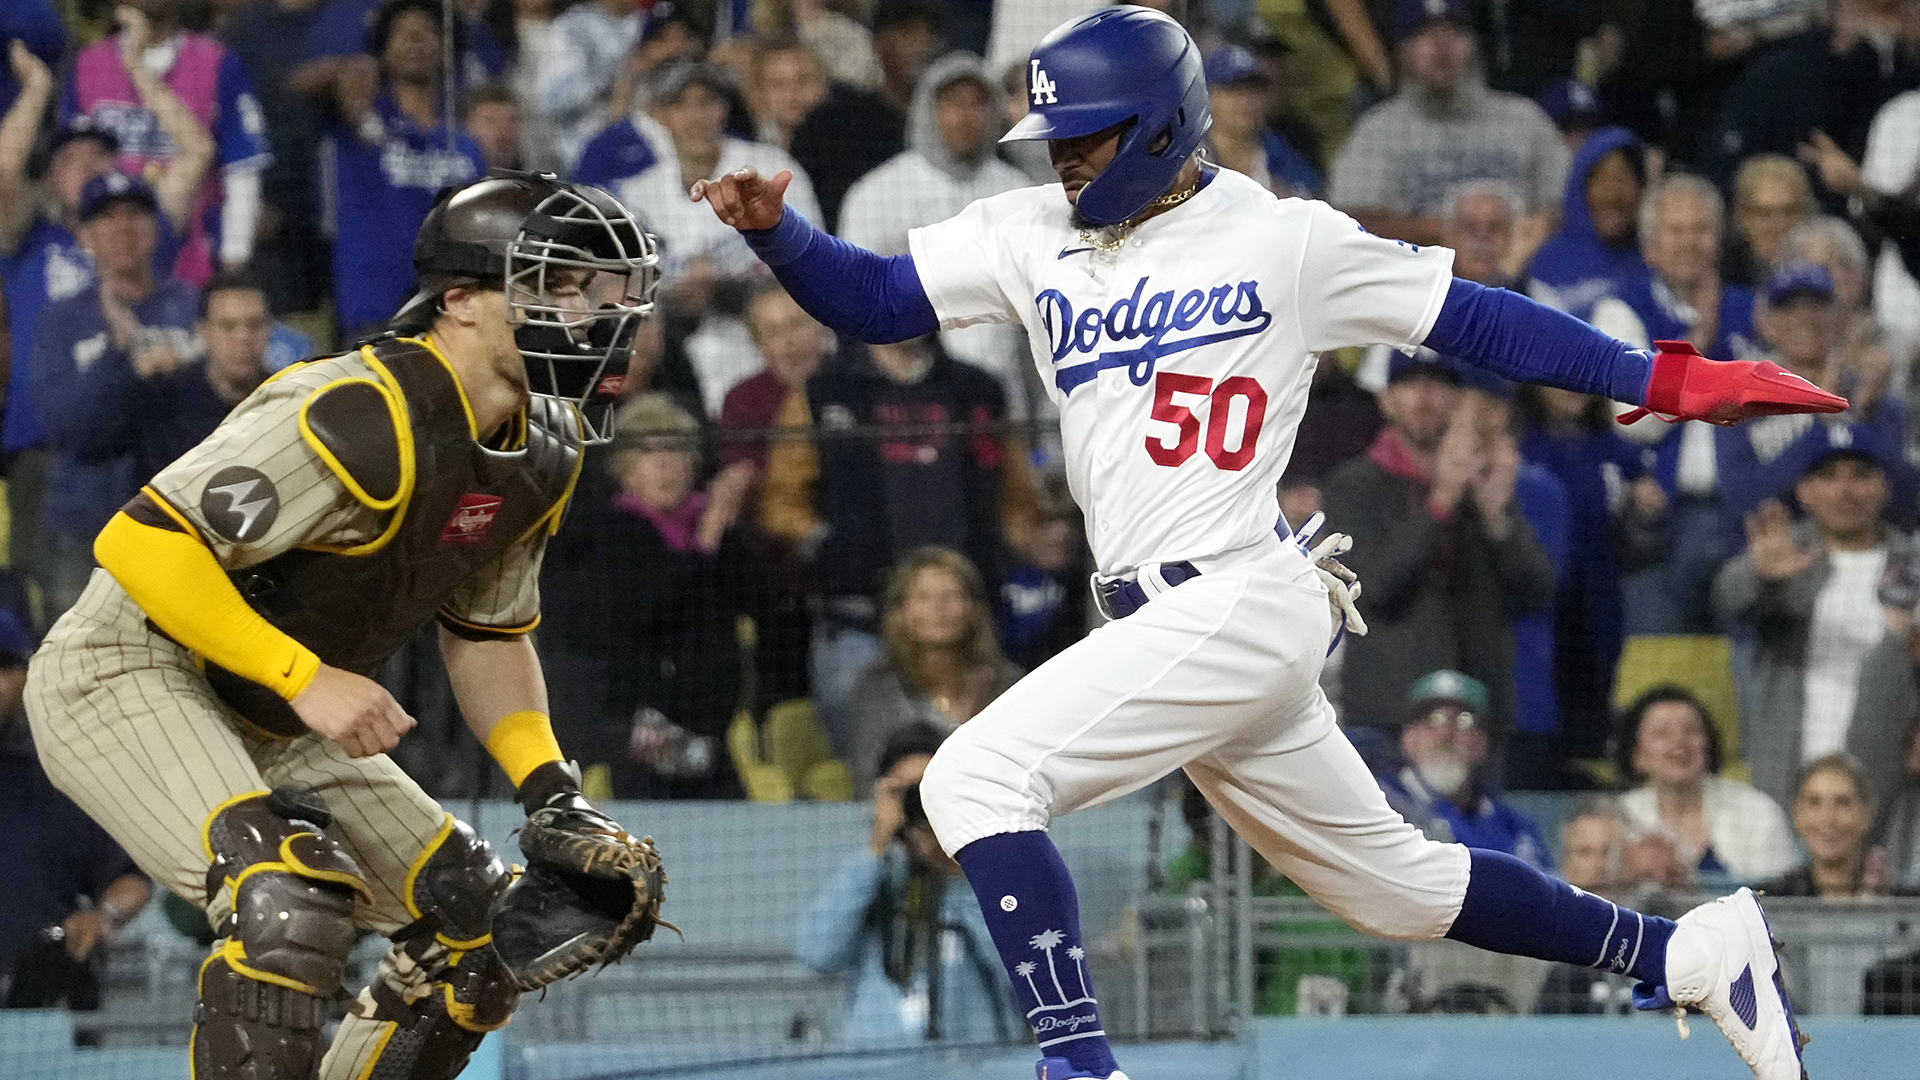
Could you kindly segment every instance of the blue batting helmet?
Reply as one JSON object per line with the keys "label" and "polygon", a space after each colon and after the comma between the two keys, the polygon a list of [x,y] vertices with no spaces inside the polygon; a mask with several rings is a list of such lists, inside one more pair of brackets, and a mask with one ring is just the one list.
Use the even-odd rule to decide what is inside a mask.
{"label": "blue batting helmet", "polygon": [[[1132,217],[1165,192],[1212,123],[1202,59],[1194,42],[1176,20],[1148,8],[1121,6],[1105,8],[1056,28],[1031,52],[1027,81],[1029,112],[1001,141],[1078,138],[1131,121],[1112,162],[1078,194],[1077,208],[1084,219],[1102,225],[1118,224]],[[1151,149],[1164,135],[1170,141],[1156,152]]]}

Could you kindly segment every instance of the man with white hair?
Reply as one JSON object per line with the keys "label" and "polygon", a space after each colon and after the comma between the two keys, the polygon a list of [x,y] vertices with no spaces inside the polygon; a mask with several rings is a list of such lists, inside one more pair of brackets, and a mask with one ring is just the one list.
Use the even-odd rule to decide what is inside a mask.
{"label": "man with white hair", "polygon": [[1531,292],[1522,270],[1532,252],[1516,250],[1516,230],[1527,209],[1522,196],[1510,183],[1498,180],[1476,180],[1456,185],[1448,191],[1440,210],[1441,245],[1455,249],[1455,275],[1491,287],[1503,287],[1519,292]]}
{"label": "man with white hair", "polygon": [[[1597,302],[1590,320],[1598,329],[1644,349],[1657,340],[1688,341],[1702,354],[1719,359],[1753,359],[1759,355],[1752,326],[1753,296],[1747,289],[1722,283],[1719,273],[1725,218],[1724,202],[1718,190],[1701,177],[1673,173],[1652,186],[1642,201],[1638,231],[1650,275],[1622,286],[1619,296]],[[1627,429],[1628,435],[1655,448],[1654,476],[1671,499],[1669,554],[1661,563],[1625,577],[1627,632],[1632,633],[1701,633],[1713,631],[1709,597],[1713,575],[1735,545],[1721,509],[1714,428],[1698,421],[1671,426],[1645,419]]]}

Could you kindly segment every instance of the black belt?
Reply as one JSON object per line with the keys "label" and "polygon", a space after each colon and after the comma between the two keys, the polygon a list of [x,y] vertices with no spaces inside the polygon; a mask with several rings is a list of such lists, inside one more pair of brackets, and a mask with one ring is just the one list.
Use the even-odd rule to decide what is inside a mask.
{"label": "black belt", "polygon": [[[1137,580],[1119,579],[1099,584],[1098,593],[1112,618],[1121,619],[1133,614],[1146,604],[1150,598]],[[1200,576],[1200,572],[1190,561],[1160,564],[1161,577],[1169,587],[1177,586],[1187,580]]]}

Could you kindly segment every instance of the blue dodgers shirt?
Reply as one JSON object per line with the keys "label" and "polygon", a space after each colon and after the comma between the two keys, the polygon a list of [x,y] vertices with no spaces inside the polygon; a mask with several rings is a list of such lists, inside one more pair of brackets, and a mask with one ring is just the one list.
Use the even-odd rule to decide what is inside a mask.
{"label": "blue dodgers shirt", "polygon": [[[0,292],[5,295],[11,341],[10,368],[3,425],[4,450],[10,453],[40,445],[44,438],[31,393],[32,358],[38,317],[44,305],[76,296],[93,284],[92,264],[72,233],[63,226],[42,216],[35,221],[13,253],[0,258]],[[154,256],[155,274],[164,278],[177,257],[182,242],[161,215],[161,237]]]}
{"label": "blue dodgers shirt", "polygon": [[1553,870],[1553,858],[1538,825],[1523,812],[1491,798],[1483,797],[1472,814],[1427,788],[1411,765],[1396,774],[1379,774],[1376,778],[1391,805],[1432,840],[1461,843],[1465,846],[1505,852],[1549,873]]}
{"label": "blue dodgers shirt", "polygon": [[[133,431],[125,424],[111,421],[163,403],[158,389],[135,374],[126,353],[114,346],[95,286],[74,297],[47,305],[37,331],[32,362],[32,397],[52,455],[42,519],[48,531],[76,538],[92,538],[147,478],[137,476],[138,454]],[[198,300],[193,288],[175,278],[162,278],[153,292],[130,308],[141,326],[168,335],[175,350],[190,350]]]}
{"label": "blue dodgers shirt", "polygon": [[323,155],[332,179],[328,209],[335,236],[333,262],[336,312],[343,339],[350,340],[385,322],[411,294],[416,282],[411,260],[414,239],[441,188],[477,179],[485,169],[479,146],[461,133],[450,151],[447,121],[425,130],[408,117],[389,93],[381,93],[372,105],[383,129],[381,140],[370,143],[340,123],[332,125]]}

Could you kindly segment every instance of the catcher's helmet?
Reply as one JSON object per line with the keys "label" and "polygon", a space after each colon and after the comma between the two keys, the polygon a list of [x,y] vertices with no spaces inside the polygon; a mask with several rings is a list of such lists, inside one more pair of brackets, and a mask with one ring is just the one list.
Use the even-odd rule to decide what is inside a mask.
{"label": "catcher's helmet", "polygon": [[[1141,7],[1107,7],[1056,28],[1031,52],[1027,75],[1028,113],[1001,141],[1080,138],[1132,120],[1111,163],[1078,193],[1077,208],[1083,218],[1101,225],[1119,224],[1138,213],[1169,187],[1212,123],[1202,59],[1194,41],[1175,20],[1159,12]],[[1151,149],[1164,134],[1170,141],[1156,152]]]}
{"label": "catcher's helmet", "polygon": [[612,405],[624,379],[637,323],[651,315],[659,265],[654,240],[616,199],[597,188],[565,182],[552,175],[501,171],[469,184],[443,190],[419,231],[412,258],[420,289],[391,321],[397,331],[418,331],[432,324],[442,295],[451,287],[477,283],[504,288],[532,394],[572,401],[580,409],[587,443],[604,443],[612,437]]}

